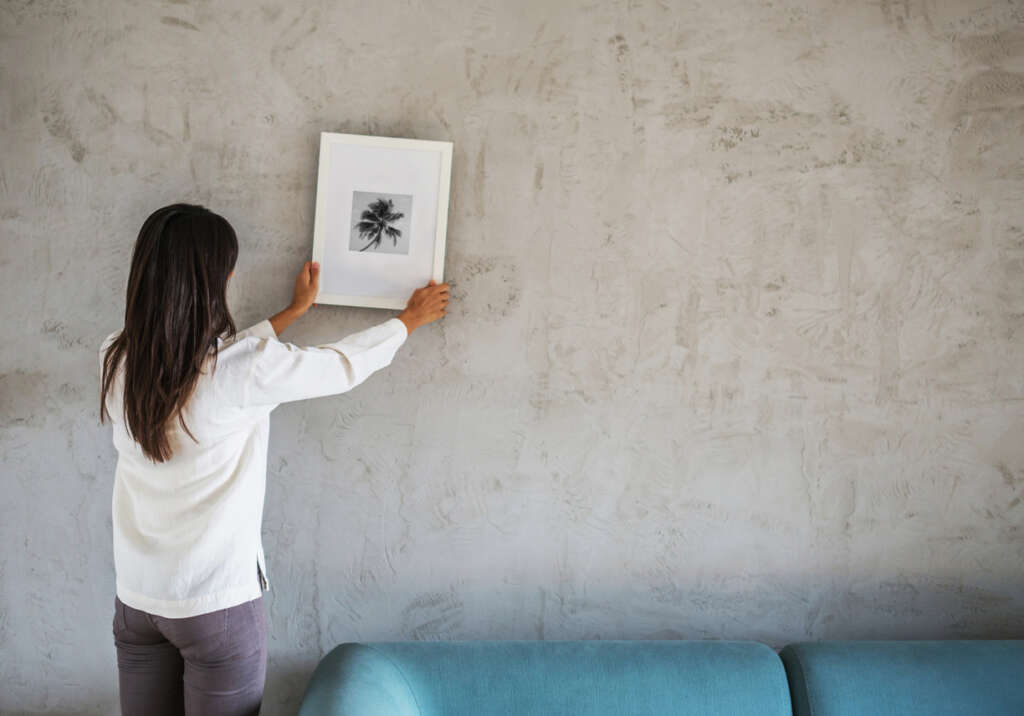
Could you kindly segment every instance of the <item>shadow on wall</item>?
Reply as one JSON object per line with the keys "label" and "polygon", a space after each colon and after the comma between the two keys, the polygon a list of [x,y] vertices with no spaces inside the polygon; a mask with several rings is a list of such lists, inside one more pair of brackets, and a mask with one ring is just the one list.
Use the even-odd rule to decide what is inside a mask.
{"label": "shadow on wall", "polygon": [[274,664],[273,659],[268,667],[267,679],[262,707],[260,712],[261,716],[279,716],[295,714],[299,707],[307,685],[322,654],[315,659],[311,660],[304,659],[285,664]]}
{"label": "shadow on wall", "polygon": [[[627,587],[602,585],[599,577],[588,579],[585,590],[578,591],[569,585],[558,591],[534,586],[531,598],[495,586],[412,594],[391,590],[390,603],[407,605],[395,614],[381,614],[357,623],[361,641],[483,639],[728,639],[760,641],[778,649],[790,642],[810,640],[1024,638],[1024,592],[1019,575],[985,579],[984,587],[965,579],[897,576],[886,580],[824,577],[819,579],[742,577],[704,586],[672,584],[648,577],[644,584]],[[321,618],[336,627],[316,636],[315,643],[325,652],[338,643],[354,639],[344,623],[332,621],[328,610],[320,604]]]}

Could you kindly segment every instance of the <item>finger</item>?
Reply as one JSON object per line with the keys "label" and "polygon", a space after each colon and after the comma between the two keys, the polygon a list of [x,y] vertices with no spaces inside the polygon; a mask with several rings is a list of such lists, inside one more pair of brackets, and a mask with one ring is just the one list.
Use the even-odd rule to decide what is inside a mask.
{"label": "finger", "polygon": [[310,265],[310,272],[311,282],[315,285],[319,284],[318,283],[320,271],[320,264],[316,262],[312,262]]}
{"label": "finger", "polygon": [[428,283],[428,286],[434,286],[436,283],[434,279],[430,279]]}

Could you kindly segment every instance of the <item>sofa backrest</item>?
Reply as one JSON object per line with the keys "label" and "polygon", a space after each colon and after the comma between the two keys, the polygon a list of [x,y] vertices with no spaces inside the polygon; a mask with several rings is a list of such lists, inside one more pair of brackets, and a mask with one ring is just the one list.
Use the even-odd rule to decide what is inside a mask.
{"label": "sofa backrest", "polygon": [[903,641],[833,642],[791,644],[780,652],[789,680],[795,716],[904,716],[908,714],[926,714],[930,716],[1021,716],[1024,712],[1024,641]]}
{"label": "sofa backrest", "polygon": [[788,716],[792,713],[784,669],[775,651],[756,642],[587,640],[583,641],[482,641],[349,643],[336,647],[318,664],[303,700],[300,716],[604,716]]}

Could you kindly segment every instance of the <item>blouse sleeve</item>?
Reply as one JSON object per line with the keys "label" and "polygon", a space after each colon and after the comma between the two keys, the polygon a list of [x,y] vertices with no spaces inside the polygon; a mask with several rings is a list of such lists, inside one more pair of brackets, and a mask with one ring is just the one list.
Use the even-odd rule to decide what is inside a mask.
{"label": "blouse sleeve", "polygon": [[397,350],[405,341],[408,335],[405,323],[396,317],[336,341],[317,346],[303,347],[277,340],[270,323],[247,336],[254,339],[247,378],[242,393],[243,407],[276,405],[281,403],[342,393],[354,388],[376,371],[390,364]]}

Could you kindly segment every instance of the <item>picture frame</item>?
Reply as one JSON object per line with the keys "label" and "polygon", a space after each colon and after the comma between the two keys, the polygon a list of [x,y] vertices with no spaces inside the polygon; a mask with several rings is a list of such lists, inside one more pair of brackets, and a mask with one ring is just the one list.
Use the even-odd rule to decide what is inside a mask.
{"label": "picture frame", "polygon": [[443,280],[453,146],[452,142],[321,132],[320,136],[312,260],[321,264],[320,287],[316,303],[402,310],[415,289],[426,285],[431,278],[440,284]]}

